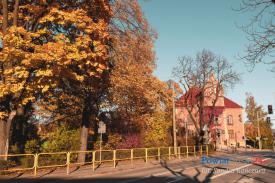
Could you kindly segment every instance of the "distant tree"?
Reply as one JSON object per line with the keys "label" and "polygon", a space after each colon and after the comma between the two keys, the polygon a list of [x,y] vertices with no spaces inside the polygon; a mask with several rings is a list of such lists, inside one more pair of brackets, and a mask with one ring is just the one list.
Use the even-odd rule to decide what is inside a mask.
{"label": "distant tree", "polygon": [[271,122],[269,125],[266,121],[267,114],[268,113],[264,112],[263,106],[257,104],[255,100],[255,99],[251,93],[247,93],[246,96],[246,105],[245,109],[247,116],[248,122],[246,125],[246,130],[245,132],[247,137],[256,141],[256,137],[258,136],[258,126],[259,124],[260,132],[262,137],[268,138],[266,145],[271,145],[272,143],[272,131],[271,126],[272,126]]}
{"label": "distant tree", "polygon": [[250,20],[248,24],[240,26],[241,28],[247,35],[249,43],[246,49],[246,55],[240,57],[253,69],[256,63],[260,63],[271,64],[273,65],[273,71],[275,71],[275,62],[274,58],[275,54],[275,26],[274,22],[275,14],[275,0],[242,0],[240,6],[236,10],[243,13],[253,13],[254,15]]}
{"label": "distant tree", "polygon": [[[200,141],[202,142],[203,131],[202,130],[204,125],[207,124],[209,125],[214,122],[215,112],[215,107],[217,102],[219,98],[222,94],[223,90],[229,87],[233,87],[240,79],[240,75],[233,70],[232,66],[225,58],[218,56],[211,52],[206,50],[197,53],[196,58],[193,58],[186,56],[179,58],[178,66],[174,67],[173,73],[174,77],[178,79],[179,83],[183,86],[183,89],[185,93],[182,99],[183,104],[188,112],[191,120],[195,126],[196,132],[199,137]],[[205,105],[207,99],[211,102],[210,111],[206,114]],[[206,120],[205,115],[209,116]]]}

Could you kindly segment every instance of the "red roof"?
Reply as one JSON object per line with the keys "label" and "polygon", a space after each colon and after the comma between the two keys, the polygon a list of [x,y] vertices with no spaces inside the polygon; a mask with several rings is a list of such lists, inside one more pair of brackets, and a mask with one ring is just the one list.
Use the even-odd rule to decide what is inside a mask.
{"label": "red roof", "polygon": [[[200,93],[200,91],[197,87],[193,87],[189,89],[189,91],[182,95],[176,102],[176,107],[181,107],[187,105],[185,104],[189,104],[192,105],[197,103],[198,101],[198,97]],[[224,98],[224,106],[215,106],[215,108],[219,107],[224,108],[243,108],[243,107],[231,100],[225,97]]]}
{"label": "red roof", "polygon": [[186,103],[191,105],[196,104],[198,99],[197,98],[200,92],[200,90],[198,88],[194,87],[193,87],[189,89],[189,91],[184,94],[176,101],[176,106],[178,107],[187,105],[186,104]]}
{"label": "red roof", "polygon": [[240,105],[225,97],[224,98],[224,102],[225,108],[242,108],[242,106],[240,106]]}

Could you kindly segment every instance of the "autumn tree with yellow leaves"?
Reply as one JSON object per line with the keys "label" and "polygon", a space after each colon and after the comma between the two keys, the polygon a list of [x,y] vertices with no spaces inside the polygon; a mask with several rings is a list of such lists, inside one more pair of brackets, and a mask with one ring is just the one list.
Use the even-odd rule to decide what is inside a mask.
{"label": "autumn tree with yellow leaves", "polygon": [[[245,124],[245,129],[246,137],[251,140],[255,142],[257,142],[257,138],[261,134],[261,139],[263,142],[263,148],[269,148],[271,147],[273,142],[272,129],[272,123],[268,123],[266,120],[267,114],[264,110],[262,105],[258,105],[254,97],[251,93],[246,93],[246,104],[245,111],[247,115],[247,121]],[[260,134],[259,134],[259,128],[260,130]]]}
{"label": "autumn tree with yellow leaves", "polygon": [[111,34],[113,42],[113,48],[111,53],[113,66],[110,75],[109,97],[113,112],[117,115],[114,124],[114,129],[118,129],[120,133],[127,134],[139,134],[143,140],[145,145],[152,145],[161,144],[163,140],[167,141],[168,131],[172,123],[172,116],[169,116],[171,110],[172,97],[167,83],[161,81],[153,75],[156,65],[156,60],[154,50],[154,42],[157,37],[156,33],[150,26],[145,18],[137,1],[130,1],[122,0],[115,3],[113,7],[114,14],[111,25],[112,30]]}
{"label": "autumn tree with yellow leaves", "polygon": [[[87,148],[87,139],[91,130],[96,134],[98,120],[104,120],[104,113],[114,114],[107,126],[108,132],[137,133],[145,139],[144,144],[152,145],[152,140],[160,144],[169,135],[168,130],[172,123],[171,113],[172,101],[172,93],[167,83],[161,81],[152,74],[156,66],[153,45],[157,36],[145,19],[137,0],[120,0],[116,1],[102,0],[85,0],[81,1],[67,0],[16,0],[12,1],[2,0],[0,23],[1,27],[0,82],[0,154],[8,154],[9,145],[10,127],[17,117],[32,113],[38,120],[42,121],[44,115],[48,115],[48,122],[53,123],[54,121],[74,123],[75,128],[80,128],[80,150],[84,152]],[[85,162],[85,153],[80,153],[78,157],[79,162]],[[122,127],[128,127],[126,132],[118,131]],[[58,125],[52,125],[55,129]]]}
{"label": "autumn tree with yellow leaves", "polygon": [[45,0],[25,1],[11,1],[3,0],[1,4],[2,13],[1,16],[1,38],[2,45],[0,57],[1,71],[0,99],[1,103],[1,134],[0,154],[6,154],[8,149],[8,141],[10,125],[14,117],[20,113],[24,113],[24,109],[26,105],[46,96],[49,98],[60,91],[65,91],[73,88],[77,88],[78,96],[83,98],[82,108],[83,112],[82,119],[81,146],[83,151],[86,148],[87,128],[89,121],[89,115],[91,97],[89,91],[93,90],[94,86],[94,79],[100,78],[102,73],[107,69],[109,34],[107,30],[111,12],[108,0],[80,1]]}

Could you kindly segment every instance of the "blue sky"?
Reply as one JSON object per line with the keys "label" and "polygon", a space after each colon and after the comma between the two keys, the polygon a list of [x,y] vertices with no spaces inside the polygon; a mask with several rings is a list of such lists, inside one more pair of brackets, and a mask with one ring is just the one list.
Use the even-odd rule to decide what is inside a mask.
{"label": "blue sky", "polygon": [[233,89],[229,89],[226,94],[230,98],[245,107],[245,92],[251,92],[255,97],[257,103],[263,105],[266,110],[268,104],[273,104],[273,109],[275,106],[275,74],[267,71],[269,66],[262,64],[257,65],[253,72],[249,72],[243,62],[237,59],[238,54],[243,55],[246,43],[248,43],[245,34],[235,24],[247,23],[251,17],[249,14],[242,14],[232,10],[232,7],[238,7],[240,0],[150,0],[140,0],[141,7],[151,26],[155,29],[158,34],[158,38],[155,43],[155,50],[157,58],[157,69],[154,73],[162,80],[167,80],[173,77],[171,73],[173,67],[177,66],[177,57],[185,55],[193,56],[204,48],[212,51],[217,54],[225,57],[233,64],[235,69],[242,74],[242,83],[236,85]]}

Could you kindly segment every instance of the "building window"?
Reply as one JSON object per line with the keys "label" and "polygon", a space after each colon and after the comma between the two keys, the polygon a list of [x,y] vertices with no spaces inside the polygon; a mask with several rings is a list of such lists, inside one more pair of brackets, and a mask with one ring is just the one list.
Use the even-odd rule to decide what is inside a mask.
{"label": "building window", "polygon": [[233,125],[233,119],[232,115],[228,115],[227,118],[227,124],[229,125]]}
{"label": "building window", "polygon": [[234,130],[228,130],[229,137],[230,139],[234,139]]}
{"label": "building window", "polygon": [[214,124],[217,125],[218,125],[219,121],[219,119],[216,115],[214,118]]}

